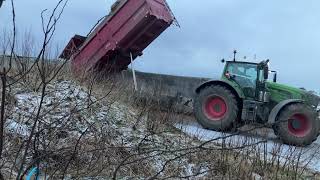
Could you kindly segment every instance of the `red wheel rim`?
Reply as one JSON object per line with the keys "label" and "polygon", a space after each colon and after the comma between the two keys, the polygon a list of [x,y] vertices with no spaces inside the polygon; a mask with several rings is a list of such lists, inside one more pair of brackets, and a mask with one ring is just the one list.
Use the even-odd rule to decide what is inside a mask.
{"label": "red wheel rim", "polygon": [[293,135],[297,137],[303,137],[309,134],[311,130],[311,125],[309,120],[305,115],[301,114],[294,114],[288,121],[288,126],[289,132]]}
{"label": "red wheel rim", "polygon": [[204,111],[207,117],[211,120],[216,121],[220,121],[225,115],[227,111],[227,107],[226,103],[224,99],[218,96],[213,96],[215,97],[209,97],[205,103],[204,107]]}

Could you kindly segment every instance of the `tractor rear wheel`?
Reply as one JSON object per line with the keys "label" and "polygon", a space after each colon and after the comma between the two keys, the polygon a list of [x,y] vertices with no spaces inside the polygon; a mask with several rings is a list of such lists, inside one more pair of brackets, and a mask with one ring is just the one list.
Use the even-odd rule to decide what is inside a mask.
{"label": "tractor rear wheel", "polygon": [[219,131],[223,131],[230,130],[236,122],[239,108],[238,109],[238,104],[236,98],[232,92],[226,88],[222,86],[218,85],[213,85],[207,87],[200,91],[200,92],[195,99],[194,106],[194,113],[196,118],[201,125],[206,128],[213,130]]}
{"label": "tractor rear wheel", "polygon": [[311,108],[304,104],[298,103],[289,105],[283,109],[280,113],[276,123],[274,127],[275,134],[277,134],[283,142],[290,145],[301,146],[306,146],[310,144],[317,139],[319,130],[319,121],[316,116],[316,114]]}

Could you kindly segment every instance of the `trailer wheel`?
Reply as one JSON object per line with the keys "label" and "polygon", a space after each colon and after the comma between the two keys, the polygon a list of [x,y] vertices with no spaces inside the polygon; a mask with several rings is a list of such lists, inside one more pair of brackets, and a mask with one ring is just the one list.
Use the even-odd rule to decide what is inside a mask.
{"label": "trailer wheel", "polygon": [[282,110],[279,115],[276,123],[274,126],[274,130],[283,142],[290,145],[301,146],[306,146],[310,144],[317,139],[319,130],[319,121],[317,117],[315,112],[309,107],[304,104],[298,103],[289,105]]}
{"label": "trailer wheel", "polygon": [[196,118],[201,125],[206,128],[213,130],[219,131],[223,131],[230,130],[234,125],[237,118],[238,110],[236,97],[234,95],[231,91],[224,87],[219,85],[213,85],[207,87],[200,91],[200,92],[195,99],[194,106],[194,113]]}

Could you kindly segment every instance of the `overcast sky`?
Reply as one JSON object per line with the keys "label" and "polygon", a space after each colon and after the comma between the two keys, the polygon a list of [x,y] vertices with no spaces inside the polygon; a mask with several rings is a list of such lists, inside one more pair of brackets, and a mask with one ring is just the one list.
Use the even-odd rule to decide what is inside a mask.
{"label": "overcast sky", "polygon": [[[319,91],[320,80],[319,76],[320,56],[319,46],[320,40],[320,1],[316,0],[270,0],[266,1],[248,0],[167,0],[182,27],[180,28],[172,26],[146,49],[143,56],[135,61],[136,69],[143,71],[176,75],[206,77],[214,78],[220,76],[223,65],[220,61],[222,58],[231,59],[233,50],[237,49],[239,53],[239,60],[245,56],[251,61],[256,53],[257,61],[271,59],[271,67],[279,72],[279,82],[285,83],[299,87],[304,87]],[[113,0],[70,0],[57,29],[55,40],[62,48],[74,34],[86,35],[97,20],[108,13]],[[40,12],[44,9],[52,9],[58,0],[15,0],[16,8],[18,29],[19,33],[29,30],[32,31],[37,40],[41,40],[41,23]],[[10,2],[6,0],[0,10],[0,28],[10,28]]]}

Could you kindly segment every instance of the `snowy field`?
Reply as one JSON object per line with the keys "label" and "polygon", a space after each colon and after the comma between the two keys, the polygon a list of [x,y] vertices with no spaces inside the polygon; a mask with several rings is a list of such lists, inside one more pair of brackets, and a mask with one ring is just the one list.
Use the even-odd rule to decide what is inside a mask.
{"label": "snowy field", "polygon": [[180,123],[175,125],[175,127],[181,130],[188,135],[196,138],[204,142],[208,141],[212,141],[214,139],[218,139],[215,141],[217,144],[221,144],[223,140],[232,146],[236,147],[244,143],[247,144],[253,144],[258,142],[265,141],[266,142],[262,144],[266,147],[268,155],[268,159],[270,160],[275,156],[271,155],[274,154],[275,150],[279,150],[278,154],[280,155],[280,162],[285,163],[287,158],[291,157],[298,152],[302,154],[300,158],[300,166],[303,167],[305,166],[312,171],[316,172],[320,172],[320,137],[311,145],[307,147],[296,147],[287,145],[283,145],[275,135],[270,131],[266,136],[262,135],[260,136],[255,135],[251,135],[247,133],[240,133],[236,135],[225,133],[218,132],[210,130],[204,129],[198,123],[194,122],[186,122],[184,123]]}

